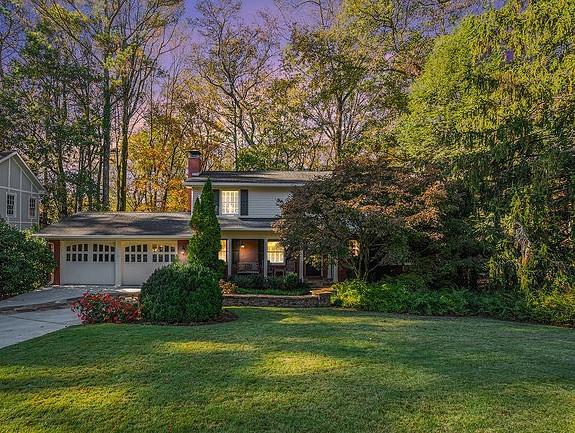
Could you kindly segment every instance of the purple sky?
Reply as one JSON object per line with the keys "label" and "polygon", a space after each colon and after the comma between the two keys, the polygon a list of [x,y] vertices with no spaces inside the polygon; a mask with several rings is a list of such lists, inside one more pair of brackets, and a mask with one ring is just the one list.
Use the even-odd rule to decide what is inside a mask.
{"label": "purple sky", "polygon": [[[274,0],[242,0],[242,8],[241,15],[245,20],[249,22],[256,15],[257,11],[262,10],[266,10],[270,12],[274,12],[274,14],[278,14],[279,12]],[[195,16],[196,12],[195,7],[197,0],[185,0],[186,8],[186,16],[191,17]]]}

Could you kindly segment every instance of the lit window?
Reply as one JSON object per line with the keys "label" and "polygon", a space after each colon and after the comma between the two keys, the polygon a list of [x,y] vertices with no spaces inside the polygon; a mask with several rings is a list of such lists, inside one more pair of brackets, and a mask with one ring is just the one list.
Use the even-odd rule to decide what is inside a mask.
{"label": "lit window", "polygon": [[359,256],[360,250],[360,246],[358,241],[356,240],[351,240],[349,243],[350,253],[351,251],[352,256],[356,257]]}
{"label": "lit window", "polygon": [[221,240],[220,243],[220,250],[218,254],[218,259],[220,260],[227,261],[227,241],[225,240]]}
{"label": "lit window", "polygon": [[15,208],[15,195],[13,194],[7,194],[6,201],[6,212],[8,216],[14,216]]}
{"label": "lit window", "polygon": [[29,216],[30,218],[34,218],[36,217],[37,203],[36,198],[30,198],[29,205]]}
{"label": "lit window", "polygon": [[267,258],[270,263],[284,263],[284,249],[279,242],[275,241],[268,241]]}
{"label": "lit window", "polygon": [[236,215],[240,212],[238,210],[239,208],[239,191],[221,191],[221,215]]}

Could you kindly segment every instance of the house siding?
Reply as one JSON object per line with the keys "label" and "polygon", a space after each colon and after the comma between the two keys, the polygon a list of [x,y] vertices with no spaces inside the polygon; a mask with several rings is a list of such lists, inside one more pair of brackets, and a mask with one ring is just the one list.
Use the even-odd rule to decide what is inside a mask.
{"label": "house siding", "polygon": [[[290,194],[290,189],[285,187],[245,187],[237,188],[225,186],[215,186],[220,192],[221,197],[221,191],[238,190],[236,191],[248,190],[247,213],[240,216],[255,218],[273,218],[279,216],[280,210],[278,204],[278,200],[286,201]],[[195,186],[192,190],[192,209],[196,199],[200,197],[201,193],[201,188]],[[239,204],[238,210],[241,208]],[[241,193],[238,195],[241,197]]]}
{"label": "house siding", "polygon": [[[11,157],[0,163],[0,218],[2,218],[12,225],[20,229],[28,229],[39,223],[39,211],[38,206],[40,202],[40,194],[37,186],[29,177],[28,170],[23,167],[18,157]],[[7,213],[7,194],[15,194],[15,204],[14,215],[9,216]],[[30,198],[35,198],[37,202],[37,208],[35,217],[29,217],[29,210]]]}

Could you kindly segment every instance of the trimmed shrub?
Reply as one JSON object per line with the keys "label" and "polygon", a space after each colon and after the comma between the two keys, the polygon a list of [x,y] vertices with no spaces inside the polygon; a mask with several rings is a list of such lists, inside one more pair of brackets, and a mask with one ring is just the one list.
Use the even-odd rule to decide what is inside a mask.
{"label": "trimmed shrub", "polygon": [[268,278],[267,283],[267,288],[274,290],[289,291],[300,291],[304,289],[309,289],[309,284],[302,282],[299,278],[297,274],[293,273],[288,273],[284,276],[278,277],[272,277]]}
{"label": "trimmed shrub", "polygon": [[239,287],[249,289],[262,290],[266,288],[266,279],[262,275],[257,274],[253,275],[237,275],[233,276],[230,280]]}
{"label": "trimmed shrub", "polygon": [[44,239],[31,236],[31,234],[17,230],[0,218],[0,295],[11,295],[34,290],[48,283],[50,275],[56,265],[53,255]]}
{"label": "trimmed shrub", "polygon": [[222,309],[222,297],[216,272],[197,263],[184,264],[180,263],[174,263],[156,270],[142,286],[140,298],[142,317],[146,320],[154,322],[173,323],[186,323],[211,320],[217,318]]}
{"label": "trimmed shrub", "polygon": [[334,285],[335,292],[332,298],[333,305],[371,311],[441,316],[448,315],[455,316],[478,315],[487,316],[505,320],[529,321],[547,324],[575,327],[575,294],[558,292],[527,295],[518,292],[477,292],[464,289],[452,289],[430,290],[421,287],[419,283],[415,284],[411,278],[396,278],[377,283],[368,283],[357,280],[351,280]]}
{"label": "trimmed shrub", "polygon": [[284,276],[278,277],[271,277],[265,278],[261,275],[237,275],[232,277],[231,280],[236,286],[244,289],[263,290],[271,289],[270,290],[286,292],[293,291],[299,291],[309,289],[309,284],[301,281],[296,273],[289,273]]}
{"label": "trimmed shrub", "polygon": [[76,302],[72,306],[72,310],[76,312],[83,324],[108,323],[129,323],[138,321],[140,318],[140,311],[136,303],[127,301],[114,297],[109,294],[99,293],[92,294],[87,292]]}

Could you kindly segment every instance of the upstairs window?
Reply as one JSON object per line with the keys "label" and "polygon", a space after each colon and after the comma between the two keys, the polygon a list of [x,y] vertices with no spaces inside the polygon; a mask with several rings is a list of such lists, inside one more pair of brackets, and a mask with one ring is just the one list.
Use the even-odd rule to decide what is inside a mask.
{"label": "upstairs window", "polygon": [[221,203],[221,215],[239,215],[239,191],[220,191]]}
{"label": "upstairs window", "polygon": [[29,203],[29,217],[32,218],[36,218],[37,210],[37,202],[36,198],[30,198]]}
{"label": "upstairs window", "polygon": [[268,262],[276,264],[280,264],[284,263],[284,249],[278,241],[268,241],[267,254],[267,258]]}
{"label": "upstairs window", "polygon": [[7,216],[14,216],[15,214],[15,194],[7,194],[6,199],[6,210]]}

